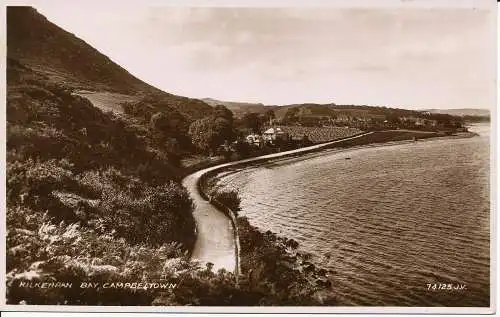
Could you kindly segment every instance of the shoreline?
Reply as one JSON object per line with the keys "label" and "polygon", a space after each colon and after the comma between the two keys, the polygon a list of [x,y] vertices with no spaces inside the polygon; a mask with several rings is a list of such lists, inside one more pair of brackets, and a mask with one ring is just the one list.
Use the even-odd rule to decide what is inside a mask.
{"label": "shoreline", "polygon": [[[216,165],[196,171],[186,176],[182,180],[182,184],[187,190],[193,200],[195,207],[193,214],[196,223],[197,233],[195,242],[190,258],[213,263],[216,269],[220,268],[224,268],[234,272],[241,273],[239,269],[239,240],[237,223],[237,219],[233,212],[228,208],[220,205],[218,207],[213,201],[209,201],[208,197],[201,187],[204,181],[208,179],[221,170],[230,167],[243,165],[249,163],[257,162],[273,158],[301,154],[319,149],[337,143],[362,137],[374,133],[372,132],[365,132],[357,135],[332,141],[327,143],[319,144],[308,147],[239,160]],[[231,269],[227,268],[230,256],[234,259],[230,265]]]}
{"label": "shoreline", "polygon": [[[390,130],[386,131],[378,131],[364,132],[348,137],[293,150],[275,153],[219,164],[196,171],[184,177],[181,182],[186,188],[195,202],[195,209],[193,213],[197,229],[203,226],[208,230],[197,230],[195,245],[191,254],[203,254],[206,260],[211,257],[213,261],[208,262],[218,262],[220,267],[226,268],[230,251],[234,260],[231,271],[240,273],[240,254],[237,218],[233,212],[225,206],[209,201],[207,196],[203,189],[203,183],[219,174],[224,170],[236,167],[240,169],[265,163],[275,160],[283,160],[298,157],[307,158],[309,154],[322,155],[326,152],[351,150],[362,147],[384,146],[408,143],[413,143],[412,139],[416,135],[423,139],[442,139],[472,137],[478,134],[472,133],[450,136],[437,135],[431,132]],[[228,222],[220,220],[215,221],[215,217],[219,219],[222,215]],[[216,245],[222,245],[224,250],[217,249]],[[213,237],[214,233],[221,234],[221,237]],[[211,227],[223,225],[225,228],[213,228]],[[221,252],[226,254],[221,259]],[[231,241],[228,240],[231,235]]]}
{"label": "shoreline", "polygon": [[[296,158],[302,159],[306,159],[312,155],[323,155],[334,151],[339,153],[357,149],[375,147],[399,145],[417,142],[464,138],[470,138],[478,135],[477,133],[469,132],[445,136],[436,134],[431,132],[413,131],[387,130],[389,131],[379,131],[365,132],[352,136],[290,151],[281,152],[224,163],[202,169],[194,172],[184,177],[182,182],[192,197],[202,198],[203,202],[197,202],[203,206],[194,208],[201,208],[205,205],[204,216],[207,216],[206,211],[206,203],[214,208],[211,212],[214,217],[219,215],[214,214],[214,210],[223,215],[230,221],[232,240],[231,244],[234,246],[234,266],[233,272],[241,275],[240,262],[241,264],[240,252],[240,239],[238,233],[238,229],[237,218],[233,211],[221,204],[210,200],[204,191],[204,187],[207,181],[215,177],[225,170],[233,168],[239,168],[233,172],[239,171],[250,166],[257,166],[274,161],[279,161]],[[390,138],[385,141],[377,142],[377,137],[383,136],[384,134],[388,134]],[[207,221],[206,218],[198,217],[196,221],[198,227],[200,222]],[[413,134],[417,134],[421,138],[417,141],[413,141]],[[195,245],[202,238],[197,235]],[[355,143],[361,139],[361,144]],[[224,228],[219,228],[219,230],[224,230]],[[396,139],[402,136],[402,139]]]}
{"label": "shoreline", "polygon": [[[384,147],[418,143],[425,142],[430,142],[443,140],[462,139],[472,138],[480,135],[472,132],[467,132],[466,135],[437,136],[420,139],[416,141],[410,140],[402,140],[382,142],[376,142],[344,147],[330,147],[322,148],[312,151],[312,150],[301,152],[300,154],[279,156],[275,158],[263,158],[254,162],[242,163],[236,164],[233,166],[227,166],[227,171],[225,171],[226,167],[222,167],[216,171],[209,171],[206,173],[215,174],[220,174],[228,171],[232,168],[236,168],[229,173],[236,173],[248,168],[256,168],[268,163],[279,162],[295,159],[298,161],[305,160],[318,156],[340,153],[344,153],[351,151],[363,149]],[[213,177],[218,178],[217,175],[207,175],[208,178]]]}

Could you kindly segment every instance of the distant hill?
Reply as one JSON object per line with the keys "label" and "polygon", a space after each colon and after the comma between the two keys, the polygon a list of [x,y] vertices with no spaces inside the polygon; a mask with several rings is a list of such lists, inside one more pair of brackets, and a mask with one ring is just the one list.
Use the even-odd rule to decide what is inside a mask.
{"label": "distant hill", "polygon": [[309,103],[299,104],[279,105],[265,105],[261,103],[249,103],[243,102],[223,101],[210,98],[204,98],[203,101],[212,106],[219,105],[217,104],[223,105],[233,112],[236,117],[241,117],[246,113],[250,113],[250,112],[262,114],[269,110],[273,110],[278,120],[282,120],[288,110],[294,108],[298,109],[297,115],[301,117],[328,117],[338,115],[340,112],[347,115],[356,116],[375,116],[379,115],[377,107],[360,106],[350,105],[322,104]]}
{"label": "distant hill", "polygon": [[262,114],[269,110],[273,110],[278,121],[284,120],[287,113],[293,109],[294,116],[302,123],[315,121],[327,118],[357,118],[372,119],[377,121],[384,120],[391,117],[425,117],[425,112],[429,112],[434,115],[448,115],[462,117],[466,116],[465,120],[470,120],[474,119],[469,116],[477,117],[483,120],[490,115],[490,111],[485,109],[439,109],[417,110],[404,109],[393,107],[386,107],[362,105],[341,105],[333,103],[328,103],[322,104],[312,103],[292,104],[276,106],[277,105],[265,105],[261,103],[249,103],[243,102],[223,101],[210,98],[203,99],[203,101],[212,106],[220,104],[225,106],[233,112],[236,117],[241,117],[246,113],[252,112]]}
{"label": "distant hill", "polygon": [[246,113],[252,112],[262,114],[270,109],[274,109],[276,106],[265,105],[261,103],[249,103],[243,102],[223,101],[215,99],[209,98],[204,98],[203,101],[208,104],[212,106],[212,107],[218,105],[223,105],[230,110],[231,110],[236,117],[242,117]]}
{"label": "distant hill", "polygon": [[286,113],[291,109],[297,109],[297,117],[309,117],[311,118],[326,117],[349,116],[354,117],[379,118],[383,118],[388,115],[392,114],[396,114],[401,116],[406,115],[418,115],[418,112],[410,110],[404,109],[358,105],[338,105],[333,103],[327,104],[303,103],[305,104],[296,104],[286,105],[275,108],[275,114],[277,119],[283,119]]}
{"label": "distant hill", "polygon": [[304,104],[296,104],[286,105],[279,107],[275,109],[275,114],[277,119],[283,119],[288,110],[294,108],[298,109],[297,115],[300,117],[308,116],[306,117],[329,117],[335,115],[336,111],[334,108],[334,104],[320,104],[306,103]]}
{"label": "distant hill", "polygon": [[[29,67],[35,71],[48,77],[53,82],[73,90],[85,90],[85,97],[92,99],[91,93],[96,92],[100,94],[104,92],[112,94],[105,97],[118,95],[114,103],[112,98],[108,98],[107,110],[111,108],[116,111],[121,111],[120,102],[129,99],[127,95],[139,99],[143,96],[152,96],[171,106],[178,108],[181,112],[194,119],[201,117],[211,112],[211,107],[200,100],[178,96],[164,92],[140,80],[81,39],[57,26],[31,7],[7,7],[7,57]],[[88,23],[92,23],[91,17]],[[100,95],[98,99],[102,99]]]}
{"label": "distant hill", "polygon": [[430,109],[424,110],[422,111],[427,111],[432,113],[447,114],[453,115],[456,116],[490,116],[490,110],[486,109],[476,109],[464,108],[462,109]]}

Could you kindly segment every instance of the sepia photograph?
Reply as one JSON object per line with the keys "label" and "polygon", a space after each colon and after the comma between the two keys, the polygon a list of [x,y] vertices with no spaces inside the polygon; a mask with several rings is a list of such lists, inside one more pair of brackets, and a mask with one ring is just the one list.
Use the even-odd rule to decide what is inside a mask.
{"label": "sepia photograph", "polygon": [[14,311],[92,311],[372,313],[494,312],[496,308],[496,259],[495,186],[497,5],[495,1],[429,1],[423,0],[234,2],[198,1],[70,2],[45,1],[5,6],[5,152],[4,233],[2,309]]}

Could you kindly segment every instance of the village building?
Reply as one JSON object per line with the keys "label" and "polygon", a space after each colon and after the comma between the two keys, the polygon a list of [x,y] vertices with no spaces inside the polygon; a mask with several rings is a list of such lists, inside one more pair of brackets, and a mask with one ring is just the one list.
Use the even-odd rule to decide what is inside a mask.
{"label": "village building", "polygon": [[415,122],[415,125],[420,126],[431,126],[435,127],[437,125],[437,121],[435,120],[419,118],[417,118]]}
{"label": "village building", "polygon": [[274,143],[279,140],[280,141],[285,141],[289,140],[289,134],[285,132],[279,127],[272,127],[265,131],[262,136],[263,140],[266,142]]}
{"label": "village building", "polygon": [[334,120],[332,121],[335,123],[339,123],[337,124],[344,123],[348,123],[352,121],[352,117],[344,114],[338,114]]}
{"label": "village building", "polygon": [[263,145],[264,144],[264,140],[263,140],[262,136],[261,136],[257,134],[251,134],[246,137],[246,142],[251,145],[253,145],[259,147]]}
{"label": "village building", "polygon": [[405,123],[410,123],[416,126],[425,126],[429,127],[429,126],[433,127],[437,126],[437,121],[432,119],[423,118],[412,116],[408,116],[410,117],[401,117],[401,121]]}

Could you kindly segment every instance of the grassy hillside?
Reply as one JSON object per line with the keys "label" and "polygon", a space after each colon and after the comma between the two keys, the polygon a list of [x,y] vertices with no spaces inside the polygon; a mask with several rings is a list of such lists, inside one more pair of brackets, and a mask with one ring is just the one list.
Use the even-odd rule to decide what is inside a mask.
{"label": "grassy hillside", "polygon": [[139,80],[82,40],[53,24],[31,7],[9,7],[7,11],[7,53],[8,57],[16,59],[33,68],[45,74],[56,81],[63,82],[69,87],[87,87],[126,93],[149,92],[160,92],[159,90]]}
{"label": "grassy hillside", "polygon": [[161,100],[176,108],[190,117],[199,118],[211,112],[211,107],[200,100],[173,95],[162,91],[138,79],[81,39],[53,24],[31,7],[7,7],[7,55],[9,59],[16,60],[45,76],[46,80],[63,86],[74,91],[84,90],[88,97],[92,98],[92,93],[98,93],[96,99],[102,99],[102,92],[121,94],[112,99],[107,96],[107,107],[118,112],[122,112],[120,104],[124,99],[129,102],[145,98]]}
{"label": "grassy hillside", "polygon": [[202,100],[212,106],[220,104],[225,106],[234,113],[236,117],[242,117],[247,113],[254,113],[263,114],[269,110],[273,110],[277,120],[283,120],[287,112],[291,109],[296,109],[296,113],[298,117],[303,117],[315,118],[343,116],[360,117],[384,119],[387,116],[396,114],[402,116],[420,115],[420,111],[415,111],[404,109],[382,107],[378,107],[362,105],[338,105],[333,103],[327,104],[308,103],[283,105],[278,106],[274,105],[265,105],[260,103],[229,102],[208,98]]}
{"label": "grassy hillside", "polygon": [[[454,125],[454,122],[461,122],[468,121],[472,122],[481,121],[488,121],[489,112],[484,110],[467,109],[441,110],[420,111],[397,108],[375,106],[359,105],[339,105],[334,103],[322,104],[311,103],[295,104],[276,106],[264,106],[263,104],[228,102],[211,99],[203,99],[208,103],[213,106],[217,104],[223,104],[235,113],[237,117],[243,118],[245,114],[254,113],[260,115],[261,120],[266,124],[267,122],[263,115],[267,111],[272,110],[278,123],[289,125],[295,125],[321,127],[325,125],[329,126],[333,124],[365,129],[374,128],[394,128],[397,126],[410,129],[408,122],[415,122],[417,117],[424,120],[437,120],[439,128],[448,128]],[[381,124],[388,121],[388,125]],[[411,128],[420,128],[416,126],[411,126]]]}
{"label": "grassy hillside", "polygon": [[275,110],[276,118],[280,120],[284,118],[288,110],[294,108],[298,110],[297,115],[300,117],[329,117],[348,116],[355,117],[378,118],[384,118],[393,115],[403,116],[420,115],[420,112],[405,109],[365,106],[347,105],[325,104],[314,104],[309,103],[305,104],[297,104],[281,106]]}

